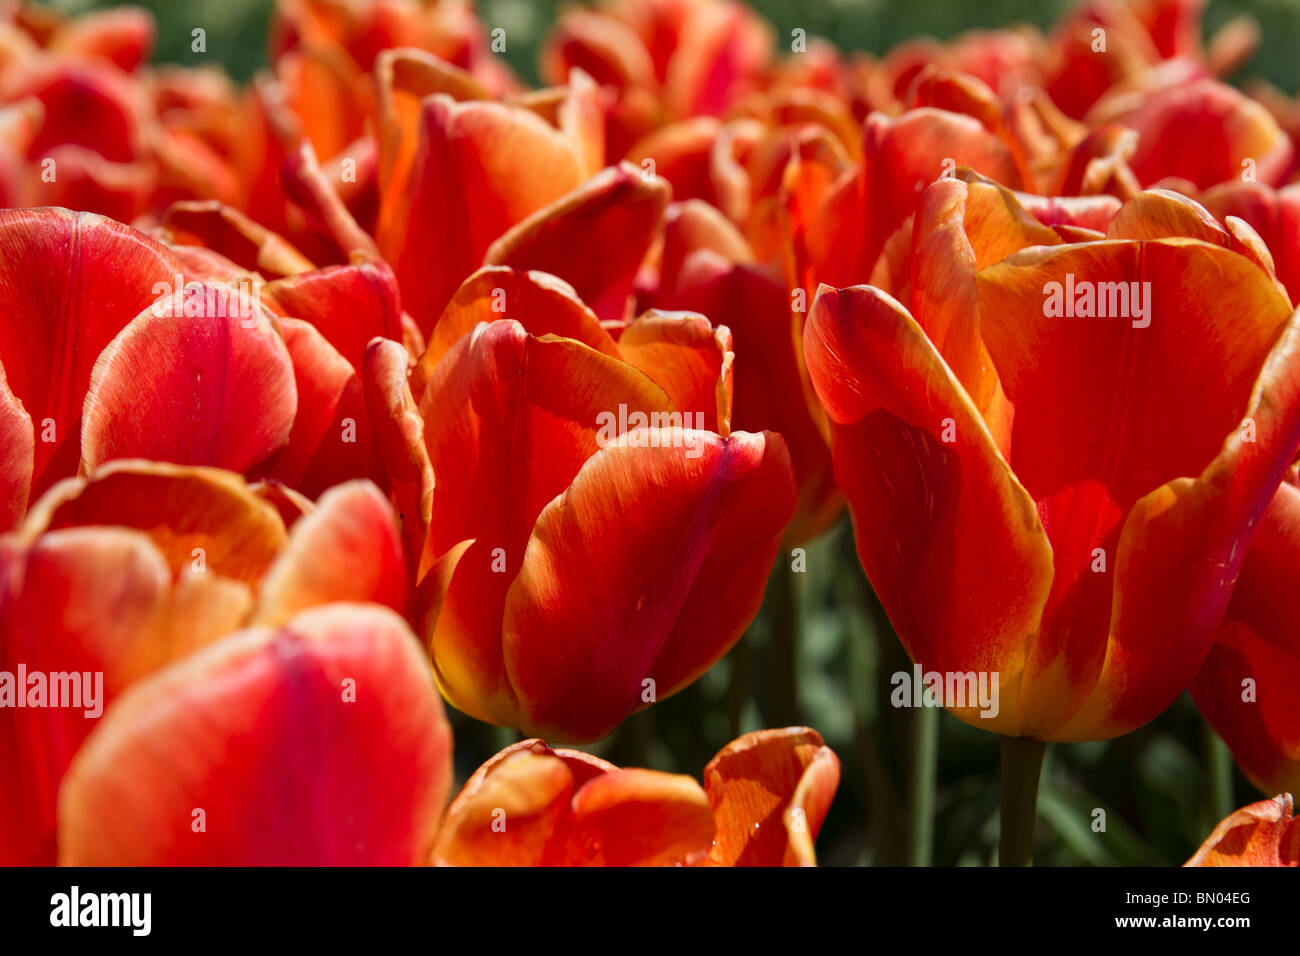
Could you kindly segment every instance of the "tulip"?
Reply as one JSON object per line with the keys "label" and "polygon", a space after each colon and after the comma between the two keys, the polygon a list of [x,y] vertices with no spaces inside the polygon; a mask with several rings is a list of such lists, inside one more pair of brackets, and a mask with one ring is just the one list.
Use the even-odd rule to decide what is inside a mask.
{"label": "tulip", "polygon": [[[19,521],[29,500],[60,479],[118,458],[141,457],[184,464],[207,465],[277,478],[314,495],[339,481],[371,475],[371,441],[361,378],[366,343],[375,335],[402,337],[404,330],[395,279],[384,263],[364,261],[318,271],[280,238],[225,207],[211,204],[178,208],[164,220],[158,241],[103,217],[57,210],[13,210],[0,214],[0,241],[8,251],[0,265],[0,293],[10,310],[10,319],[0,333],[0,428],[6,436],[0,473],[0,529]],[[280,278],[264,285],[259,267]]]}
{"label": "tulip", "polygon": [[[995,717],[963,701],[947,701],[952,713],[973,725],[1006,735],[1056,741],[1106,739],[1154,719],[1191,681],[1208,652],[1256,523],[1300,443],[1300,408],[1288,368],[1298,346],[1289,301],[1260,258],[1255,235],[1229,233],[1187,200],[1144,194],[1116,213],[1106,241],[1059,244],[1005,192],[944,182],[932,187],[913,242],[912,311],[871,287],[821,288],[806,329],[805,348],[811,379],[831,419],[836,477],[853,513],[859,557],[905,648],[927,671],[998,673],[1002,700]],[[1052,307],[1069,283],[1122,283],[1147,304],[1110,318],[1073,317],[1073,306]],[[1194,221],[1201,239],[1168,238],[1168,225]],[[1227,361],[1219,348],[1228,328],[1234,344]],[[1230,278],[1235,293],[1228,300],[1214,292]]]}
{"label": "tulip", "polygon": [[1300,867],[1300,827],[1293,813],[1293,798],[1289,792],[1238,809],[1218,825],[1198,850],[1184,865],[1188,867],[1249,866],[1278,867]]}
{"label": "tulip", "polygon": [[[19,530],[0,537],[0,671],[102,673],[103,695],[96,706],[109,708],[137,682],[244,627],[277,628],[319,605],[342,601],[369,602],[405,615],[409,601],[405,559],[394,517],[385,497],[369,482],[344,483],[325,494],[316,505],[276,485],[250,486],[229,471],[124,460],[106,465],[89,478],[71,478],[57,484],[36,504]],[[76,709],[0,709],[0,761],[17,785],[5,788],[0,858],[10,863],[52,863],[55,850],[55,799],[66,769],[98,722]]]}
{"label": "tulip", "polygon": [[794,510],[796,498],[788,452],[779,435],[730,431],[730,338],[698,315],[648,313],[610,334],[564,283],[545,275],[489,266],[466,282],[438,323],[426,352],[407,379],[407,353],[396,342],[373,341],[367,359],[367,390],[419,584],[422,635],[428,643],[440,687],[453,705],[481,719],[566,740],[592,740],[607,734],[627,715],[689,684],[729,649],[756,613],[780,538]]}
{"label": "tulip", "polygon": [[691,777],[640,769],[621,769],[580,751],[548,748],[541,740],[526,740],[503,749],[475,772],[445,813],[432,858],[435,865],[466,866],[815,866],[813,845],[839,782],[839,760],[813,729],[794,727],[749,733],[727,745],[705,768],[703,788]]}
{"label": "tulip", "polygon": [[1290,604],[1300,575],[1300,491],[1292,484],[1283,482],[1262,519],[1216,639],[1191,689],[1202,714],[1228,745],[1239,768],[1264,793],[1300,790],[1300,716],[1294,704],[1294,688],[1300,676],[1300,642],[1296,638]]}

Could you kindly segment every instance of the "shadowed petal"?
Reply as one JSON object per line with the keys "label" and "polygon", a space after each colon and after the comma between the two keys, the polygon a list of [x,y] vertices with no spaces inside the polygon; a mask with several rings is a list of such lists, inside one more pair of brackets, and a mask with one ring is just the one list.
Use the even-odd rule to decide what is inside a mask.
{"label": "shadowed petal", "polygon": [[736,432],[726,439],[706,432],[653,428],[630,432],[593,456],[564,493],[548,504],[536,522],[520,572],[505,601],[505,664],[529,725],[568,740],[595,740],[653,699],[662,699],[697,678],[733,645],[756,611],[783,531],[794,511],[797,497],[787,451],[777,435]]}

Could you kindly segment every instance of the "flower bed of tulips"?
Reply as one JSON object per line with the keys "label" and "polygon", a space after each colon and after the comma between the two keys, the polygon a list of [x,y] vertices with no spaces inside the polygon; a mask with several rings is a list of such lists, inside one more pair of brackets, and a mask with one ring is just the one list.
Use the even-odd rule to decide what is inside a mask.
{"label": "flower bed of tulips", "polygon": [[[131,6],[68,17],[27,2],[0,0],[0,778],[0,864],[815,865],[822,824],[837,813],[835,861],[932,863],[936,836],[989,846],[961,862],[1031,863],[1047,816],[1083,850],[1107,845],[1106,807],[1037,792],[1047,743],[1088,756],[1194,700],[1206,746],[1194,759],[1217,809],[1172,864],[1297,866],[1300,841],[1290,793],[1300,788],[1300,318],[1300,106],[1275,89],[1227,83],[1259,38],[1243,19],[1203,39],[1200,0],[1085,0],[1046,31],[1023,26],[906,43],[879,57],[841,51],[798,28],[785,37],[737,0],[621,0],[567,9],[547,29],[534,86],[506,65],[507,33],[458,0],[278,0],[269,31],[269,67],[241,85],[217,68],[196,25],[190,65],[150,66],[154,20]],[[1000,746],[1001,775],[935,800],[938,750]],[[810,668],[833,634],[849,656]]]}

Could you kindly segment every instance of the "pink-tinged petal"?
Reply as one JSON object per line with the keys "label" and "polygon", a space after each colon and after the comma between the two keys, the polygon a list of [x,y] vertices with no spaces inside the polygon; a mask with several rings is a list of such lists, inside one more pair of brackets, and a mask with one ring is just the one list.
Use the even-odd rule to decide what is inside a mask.
{"label": "pink-tinged petal", "polygon": [[726,439],[706,432],[650,428],[630,432],[592,457],[565,492],[546,506],[535,524],[522,565],[505,601],[504,660],[528,726],[571,740],[596,740],[652,699],[663,699],[696,679],[734,644],[756,612],[783,533],[798,501],[788,454],[778,435],[736,432]]}
{"label": "pink-tinged petal", "polygon": [[6,319],[0,326],[0,362],[5,368],[9,388],[30,415],[36,438],[32,493],[40,494],[53,482],[76,472],[83,403],[95,360],[114,337],[159,295],[158,286],[169,292],[182,268],[165,248],[137,231],[95,215],[50,209],[0,211],[0,299],[6,304]]}
{"label": "pink-tinged petal", "polygon": [[1219,823],[1204,843],[1183,866],[1192,867],[1249,866],[1254,867],[1300,867],[1300,823],[1294,815],[1294,802],[1291,793],[1283,793],[1269,800],[1260,801],[1238,810]]}
{"label": "pink-tinged petal", "polygon": [[[666,183],[657,177],[646,178],[632,165],[624,163],[600,172],[574,192],[528,217],[498,238],[485,253],[484,265],[506,265],[518,270],[546,271],[568,281],[599,317],[608,320],[624,319],[635,278],[659,229],[671,193]],[[619,237],[616,243],[609,242],[611,236]]]}
{"label": "pink-tinged petal", "polygon": [[309,323],[295,319],[281,319],[281,335],[292,364],[297,399],[296,410],[287,442],[270,463],[269,475],[312,496],[344,480],[363,476],[369,472],[370,450],[370,430],[362,379],[351,364]]}
{"label": "pink-tinged petal", "polygon": [[1292,689],[1300,678],[1300,644],[1293,624],[1299,599],[1295,582],[1300,579],[1300,490],[1285,481],[1279,488],[1262,521],[1246,557],[1216,640],[1191,688],[1200,712],[1230,747],[1235,762],[1262,792],[1300,792],[1300,712],[1294,705]]}
{"label": "pink-tinged petal", "polygon": [[1032,499],[1008,467],[975,407],[920,327],[895,300],[869,287],[836,290],[821,288],[805,329],[804,348],[812,381],[832,422],[835,474],[853,515],[858,555],[908,653],[927,670],[998,673],[1001,705],[997,716],[981,717],[978,707],[953,708],[954,714],[974,726],[1018,736],[1022,718],[1017,703],[1027,638],[1036,632],[1052,579],[1052,552]]}
{"label": "pink-tinged petal", "polygon": [[40,534],[82,526],[117,526],[139,530],[150,536],[177,578],[186,570],[207,571],[255,586],[286,541],[285,525],[275,509],[260,498],[235,474],[217,469],[184,466],[148,461],[119,460],[107,464],[88,478],[65,479],[34,504],[20,532],[25,541],[35,541]]}
{"label": "pink-tinged petal", "polygon": [[681,413],[680,426],[717,432],[725,437],[731,430],[733,394],[732,366],[734,358],[731,334],[726,326],[714,327],[705,316],[690,312],[666,312],[654,309],[638,317],[623,330],[618,339],[618,349],[624,360],[643,372],[667,393],[674,409]]}
{"label": "pink-tinged petal", "polygon": [[816,866],[813,845],[839,783],[840,762],[816,731],[801,726],[775,730],[764,730],[744,735],[723,748],[704,769],[704,782],[718,827],[709,861],[713,866]]}
{"label": "pink-tinged petal", "polygon": [[354,481],[331,488],[319,500],[314,510],[294,525],[287,544],[261,583],[256,623],[277,627],[305,608],[336,601],[365,602],[387,606],[401,614],[407,614],[409,572],[403,552],[397,520],[390,504],[378,489],[368,481]]}
{"label": "pink-tinged petal", "polygon": [[0,532],[7,531],[21,520],[26,511],[32,484],[35,455],[35,440],[31,418],[20,401],[9,388],[3,364],[0,364],[0,450],[0,521]]}
{"label": "pink-tinged petal", "polygon": [[501,649],[502,610],[511,581],[519,570],[534,522],[549,502],[566,489],[603,440],[612,439],[621,410],[646,416],[672,410],[665,392],[634,367],[567,338],[530,336],[517,322],[507,321],[484,324],[458,342],[434,371],[421,399],[425,441],[437,480],[437,502],[421,567],[466,541],[474,542],[460,557],[434,620],[423,622],[442,690],[457,707],[482,718],[510,724],[518,721]]}
{"label": "pink-tinged petal", "polygon": [[[234,287],[192,285],[184,292],[161,299],[138,316],[100,353],[87,391],[82,431],[82,462],[89,471],[114,458],[142,457],[178,463],[216,466],[243,472],[263,461],[288,441],[297,403],[292,362],[285,344],[249,298]],[[140,386],[147,381],[150,390],[142,395]]]}
{"label": "pink-tinged petal", "polygon": [[581,157],[571,139],[525,108],[477,101],[458,103],[443,94],[435,94],[422,101],[417,147],[408,182],[400,187],[385,182],[377,236],[380,252],[393,266],[401,284],[405,306],[426,333],[462,281],[479,266],[490,244],[507,229],[576,188],[581,182]]}
{"label": "pink-tinged petal", "polygon": [[373,424],[373,440],[376,456],[386,475],[401,522],[407,557],[418,581],[426,573],[421,560],[431,519],[434,476],[424,436],[424,422],[408,382],[408,371],[412,357],[400,343],[377,338],[369,346],[365,367],[365,388],[368,414]]}
{"label": "pink-tinged petal", "polygon": [[335,604],[303,612],[278,630],[258,628],[238,633],[139,683],[123,695],[73,761],[59,796],[59,859],[67,865],[409,865],[426,861],[451,780],[451,735],[425,661],[407,625],[391,611],[371,606]]}
{"label": "pink-tinged petal", "polygon": [[[123,688],[122,669],[142,640],[147,639],[164,607],[172,578],[166,563],[144,534],[117,529],[92,528],[58,531],[44,537],[27,550],[11,539],[0,539],[0,668],[16,678],[21,666],[28,675],[42,674],[43,702],[49,703],[49,673],[77,673],[76,684],[63,684],[67,706],[13,706],[13,700],[0,709],[0,764],[7,782],[0,792],[0,861],[7,865],[49,865],[55,861],[55,802],[65,768],[97,721],[106,702]],[[29,703],[38,702],[31,680],[15,689]]]}
{"label": "pink-tinged petal", "polygon": [[503,266],[485,266],[466,279],[442,313],[429,338],[429,343],[414,373],[413,391],[419,394],[438,364],[456,342],[480,323],[508,319],[516,320],[532,335],[553,334],[577,340],[602,353],[617,357],[619,350],[610,334],[567,282],[545,272],[519,271]]}

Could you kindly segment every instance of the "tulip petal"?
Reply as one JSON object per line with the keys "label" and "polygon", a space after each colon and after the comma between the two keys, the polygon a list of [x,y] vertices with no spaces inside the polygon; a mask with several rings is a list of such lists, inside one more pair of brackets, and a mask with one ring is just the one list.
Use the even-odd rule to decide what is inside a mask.
{"label": "tulip petal", "polygon": [[650,310],[630,323],[618,337],[618,349],[624,360],[642,371],[668,394],[674,408],[683,414],[677,423],[682,427],[714,431],[725,437],[731,429],[733,385],[732,368],[734,357],[730,330],[723,326],[715,328],[705,316],[696,313]]}
{"label": "tulip petal", "polygon": [[433,855],[435,865],[456,866],[541,866],[547,858],[547,852],[568,813],[576,785],[571,770],[542,741],[534,739],[513,744],[490,759],[473,774],[445,813]]}
{"label": "tulip petal", "polygon": [[6,320],[0,324],[0,364],[4,365],[9,388],[31,417],[36,436],[32,491],[39,495],[56,480],[75,474],[83,403],[95,360],[112,339],[141,311],[158,298],[157,283],[169,290],[182,269],[165,248],[129,227],[95,215],[55,209],[24,209],[0,211],[0,299],[6,303]]}
{"label": "tulip petal", "polygon": [[436,366],[457,341],[480,323],[509,318],[521,323],[534,336],[550,333],[579,341],[605,354],[618,357],[619,350],[610,334],[567,282],[544,272],[520,271],[501,266],[485,266],[466,279],[442,313],[429,338],[429,343],[414,372],[413,393],[420,394]]}
{"label": "tulip petal", "polygon": [[21,402],[9,388],[3,365],[0,363],[0,446],[3,450],[0,462],[0,532],[7,531],[19,522],[26,511],[31,488],[35,454],[35,440],[31,418]]}
{"label": "tulip petal", "polygon": [[[242,472],[261,462],[288,441],[297,403],[292,362],[284,343],[262,315],[241,316],[253,306],[230,287],[196,285],[143,311],[104,350],[96,362],[86,397],[82,436],[82,460],[88,471],[113,458],[142,457],[184,464],[212,465]],[[149,382],[148,401],[143,404],[139,384]],[[225,301],[222,296],[231,298],[227,308],[211,308],[208,303]]]}
{"label": "tulip petal", "polygon": [[711,866],[767,866],[816,865],[813,845],[839,782],[839,760],[816,732],[807,728],[796,727],[750,733],[725,746],[710,762],[704,773],[705,786],[719,827],[710,856]]}
{"label": "tulip petal", "polygon": [[[426,861],[451,778],[451,735],[424,660],[406,624],[392,612],[372,606],[333,604],[302,613],[278,630],[258,628],[238,633],[133,686],[118,702],[73,761],[59,796],[59,862],[70,865],[412,864]],[[383,767],[383,773],[357,773],[357,767]]]}
{"label": "tulip petal", "polygon": [[407,373],[411,355],[400,343],[384,339],[374,339],[368,348],[365,367],[365,385],[368,415],[373,425],[373,440],[377,456],[387,476],[402,527],[408,560],[420,581],[427,569],[421,562],[431,518],[434,486],[434,475],[424,436],[424,422],[409,385]]}
{"label": "tulip petal", "polygon": [[1247,866],[1284,867],[1300,866],[1300,825],[1294,815],[1293,797],[1288,792],[1247,806],[1236,811],[1218,825],[1194,855],[1183,866],[1191,867]]}
{"label": "tulip petal", "polygon": [[572,800],[572,815],[563,834],[561,848],[551,847],[548,862],[573,866],[655,866],[694,865],[706,857],[714,837],[715,825],[712,810],[703,788],[692,777],[639,769],[618,769],[593,777],[577,791]]}
{"label": "tulip petal", "polygon": [[377,243],[384,258],[392,264],[401,284],[405,306],[426,334],[463,279],[478,267],[491,242],[512,226],[579,186],[582,163],[574,143],[526,108],[476,101],[457,103],[444,94],[435,94],[422,101],[418,149],[412,164],[409,186],[396,194],[385,185],[385,194],[399,196],[391,208],[381,210]]}
{"label": "tulip petal", "polygon": [[1295,582],[1300,579],[1300,489],[1283,482],[1269,507],[1243,564],[1221,629],[1191,689],[1199,710],[1229,746],[1237,765],[1263,792],[1300,792],[1300,713],[1294,705],[1291,690],[1300,678],[1300,648],[1293,625],[1298,606]]}
{"label": "tulip petal", "polygon": [[1008,467],[973,404],[918,325],[897,302],[869,286],[836,291],[823,286],[814,302],[803,344],[811,378],[833,424],[835,475],[853,513],[857,554],[908,654],[928,670],[998,673],[1002,705],[998,714],[982,719],[976,707],[953,708],[954,714],[972,725],[1014,736],[1019,733],[1018,693],[1027,636],[1035,634],[1052,579],[1052,554],[1032,499]]}
{"label": "tulip petal", "polygon": [[362,380],[353,367],[315,327],[304,321],[286,318],[280,320],[281,337],[292,363],[297,397],[297,408],[286,444],[275,456],[270,466],[270,476],[310,495],[317,494],[337,483],[368,474],[370,442],[369,425]]}
{"label": "tulip petal", "polygon": [[[1226,509],[1208,537],[1204,523],[1190,523],[1225,492],[1251,513],[1272,460],[1266,451],[1250,455],[1262,471],[1244,472],[1221,490],[1185,477],[1216,469],[1220,448],[1248,412],[1255,378],[1286,324],[1290,306],[1268,274],[1244,257],[1192,239],[1095,243],[1025,251],[978,273],[982,335],[1016,411],[1010,462],[1036,501],[1054,551],[1055,577],[1042,625],[1026,663],[1026,690],[1020,701],[1030,719],[1028,734],[1055,739],[1098,739],[1154,718],[1193,677],[1211,640],[1204,617],[1222,591],[1221,566],[1207,561],[1221,547],[1235,547],[1242,526],[1227,523],[1234,510]],[[1073,317],[1048,305],[1051,298],[1070,299],[1069,283],[1081,294],[1094,289],[1107,300],[1107,318]],[[1156,655],[1177,646],[1179,667]],[[1237,290],[1229,300],[1215,294],[1224,281]],[[1125,292],[1145,296],[1141,311],[1135,298],[1124,307]],[[1215,346],[1187,349],[1188,336]],[[1196,571],[1174,572],[1186,562],[1203,562]],[[1293,413],[1284,405],[1275,408],[1279,419],[1289,420]],[[1177,628],[1174,607],[1187,616]]]}
{"label": "tulip petal", "polygon": [[726,438],[698,431],[650,428],[628,433],[593,456],[564,493],[548,504],[537,520],[521,569],[505,600],[504,662],[530,726],[569,740],[596,740],[651,700],[666,697],[697,678],[734,644],[756,612],[781,537],[798,501],[788,454],[778,435],[737,432]]}
{"label": "tulip petal", "polygon": [[64,480],[35,504],[22,529],[24,540],[35,540],[37,535],[80,526],[114,526],[136,529],[149,535],[177,578],[185,570],[208,571],[255,586],[287,539],[284,525],[275,509],[257,497],[238,475],[216,469],[145,461],[119,460],[107,464],[90,477]]}
{"label": "tulip petal", "polygon": [[[142,639],[147,639],[166,601],[171,577],[164,559],[143,534],[117,529],[94,528],[59,531],[43,537],[24,552],[11,541],[0,541],[0,667],[16,681],[20,666],[27,672],[26,686],[9,686],[9,694],[23,694],[27,702],[49,702],[49,673],[75,674],[76,684],[61,684],[68,706],[15,706],[12,698],[0,710],[0,762],[7,784],[0,791],[0,859],[5,865],[54,863],[56,794],[68,763],[93,727],[106,700],[123,689],[122,669]],[[42,697],[34,698],[34,674],[41,674]],[[79,687],[80,701],[71,697]]]}
{"label": "tulip petal", "polygon": [[515,719],[513,697],[501,655],[501,610],[537,517],[551,500],[563,491],[601,442],[603,415],[617,420],[621,408],[644,415],[672,408],[664,392],[635,368],[566,338],[529,336],[518,322],[504,321],[481,325],[457,343],[435,370],[421,400],[425,439],[437,482],[438,502],[421,566],[470,538],[475,544],[461,557],[429,637],[442,691],[459,707],[481,718],[509,722]]}
{"label": "tulip petal", "polygon": [[[484,258],[484,265],[507,265],[519,271],[536,270],[555,274],[572,284],[580,298],[603,320],[623,319],[636,275],[658,230],[670,196],[669,186],[657,177],[646,178],[632,165],[624,163],[600,172],[574,192],[540,210],[507,231],[489,247]],[[618,243],[610,243],[610,236],[618,236]]]}
{"label": "tulip petal", "polygon": [[404,615],[407,611],[408,573],[395,514],[384,495],[369,481],[353,481],[333,487],[322,496],[313,511],[295,524],[287,543],[262,582],[255,623],[277,627],[304,609],[333,601],[367,602],[386,606]]}

